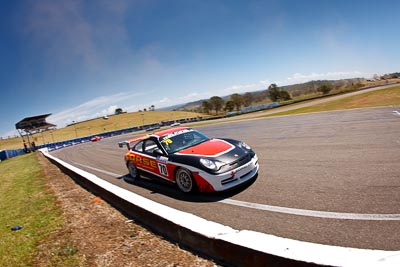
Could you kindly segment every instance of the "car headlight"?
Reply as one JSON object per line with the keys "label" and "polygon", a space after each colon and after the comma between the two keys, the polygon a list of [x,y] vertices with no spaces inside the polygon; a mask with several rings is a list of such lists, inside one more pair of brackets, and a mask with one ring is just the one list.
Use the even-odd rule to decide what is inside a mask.
{"label": "car headlight", "polygon": [[217,161],[210,160],[205,158],[201,158],[203,159],[200,159],[200,163],[205,167],[211,170],[217,171],[222,165],[222,163]]}
{"label": "car headlight", "polygon": [[251,150],[251,147],[244,142],[241,141],[239,144],[239,146],[248,150]]}

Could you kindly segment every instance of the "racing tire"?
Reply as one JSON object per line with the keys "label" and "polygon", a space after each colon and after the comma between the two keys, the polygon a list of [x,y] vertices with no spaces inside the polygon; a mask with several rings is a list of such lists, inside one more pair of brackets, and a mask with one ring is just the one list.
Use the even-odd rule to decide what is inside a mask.
{"label": "racing tire", "polygon": [[197,189],[197,185],[190,171],[182,168],[180,168],[176,171],[175,176],[175,180],[178,187],[180,191],[181,191],[184,193],[189,193],[194,191]]}
{"label": "racing tire", "polygon": [[136,166],[130,161],[127,164],[127,166],[131,180],[134,181],[138,178],[139,178],[139,172]]}

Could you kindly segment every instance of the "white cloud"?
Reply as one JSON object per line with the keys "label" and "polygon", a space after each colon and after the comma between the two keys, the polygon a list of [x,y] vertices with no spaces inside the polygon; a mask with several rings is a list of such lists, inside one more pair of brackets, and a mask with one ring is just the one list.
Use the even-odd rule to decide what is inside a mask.
{"label": "white cloud", "polygon": [[104,115],[102,116],[107,115],[114,114],[115,112],[115,110],[119,107],[116,105],[111,105],[113,106],[109,106],[106,110],[105,108],[100,114],[100,115]]}
{"label": "white cloud", "polygon": [[3,138],[14,137],[19,136],[19,134],[17,130],[12,130],[1,134],[2,139]]}
{"label": "white cloud", "polygon": [[171,101],[169,98],[166,97],[158,101],[158,103],[163,104],[163,103],[167,103]]}
{"label": "white cloud", "polygon": [[206,91],[202,93],[194,92],[192,92],[182,96],[173,98],[165,97],[162,98],[158,100],[140,104],[131,105],[126,107],[125,109],[129,112],[134,112],[139,110],[143,110],[144,108],[148,109],[152,105],[154,105],[156,110],[159,108],[163,108],[176,105],[183,104],[190,102],[208,98],[212,95],[210,92]]}
{"label": "white cloud", "polygon": [[128,112],[135,112],[140,110],[147,109],[153,105],[154,105],[155,109],[168,106],[174,104],[170,104],[172,100],[167,97],[165,97],[163,98],[158,100],[145,103],[129,105],[122,108]]}
{"label": "white cloud", "polygon": [[199,99],[200,97],[201,99],[201,95],[200,94],[196,92],[191,92],[193,93],[190,93],[184,96],[179,97],[178,100],[178,101],[183,102],[187,102]]}
{"label": "white cloud", "polygon": [[350,78],[365,77],[367,74],[359,72],[360,71],[353,71],[351,72],[333,72],[319,73],[313,72],[309,74],[306,74],[296,73],[289,77],[288,76],[284,82],[283,82],[285,85],[288,84],[302,83],[307,82],[313,80],[330,80],[345,79]]}
{"label": "white cloud", "polygon": [[74,121],[81,121],[98,117],[106,115],[113,114],[119,103],[126,101],[132,98],[136,97],[141,94],[123,93],[120,93],[108,96],[103,96],[97,97],[91,100],[77,106],[62,111],[51,115],[48,119],[48,121],[55,124],[59,127],[63,127],[68,124],[72,123]]}
{"label": "white cloud", "polygon": [[260,81],[256,83],[254,83],[243,85],[234,85],[223,90],[224,94],[243,93],[264,89],[269,86],[270,82],[267,80],[263,80],[265,81]]}
{"label": "white cloud", "polygon": [[274,82],[271,82],[271,81],[267,79],[268,80],[262,80],[258,82],[263,85],[264,85],[265,89],[266,88],[271,84]]}

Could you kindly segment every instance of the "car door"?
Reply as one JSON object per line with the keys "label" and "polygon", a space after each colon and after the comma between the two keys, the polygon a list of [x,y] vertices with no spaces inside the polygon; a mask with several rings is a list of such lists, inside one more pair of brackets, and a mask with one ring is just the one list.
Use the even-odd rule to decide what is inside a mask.
{"label": "car door", "polygon": [[151,167],[151,171],[159,177],[165,179],[172,181],[174,181],[173,172],[173,170],[175,166],[169,163],[168,162],[168,158],[162,155],[154,153],[157,149],[160,153],[162,151],[161,147],[157,144],[157,141],[150,139],[149,139],[144,142],[143,147],[143,152],[147,157],[149,161]]}
{"label": "car door", "polygon": [[153,153],[156,148],[157,150],[157,145],[153,140],[149,139],[139,142],[135,147],[135,162],[137,167],[150,173],[154,174],[158,174],[158,167]]}

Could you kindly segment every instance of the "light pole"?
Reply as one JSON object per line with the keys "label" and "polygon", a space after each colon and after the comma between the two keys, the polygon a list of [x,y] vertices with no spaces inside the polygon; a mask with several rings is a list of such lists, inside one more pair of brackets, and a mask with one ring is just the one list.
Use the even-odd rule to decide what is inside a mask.
{"label": "light pole", "polygon": [[75,132],[76,138],[78,138],[76,126],[75,121],[72,121],[72,124],[73,122]]}
{"label": "light pole", "polygon": [[41,133],[43,145],[45,145],[45,141],[43,131],[42,129]]}

